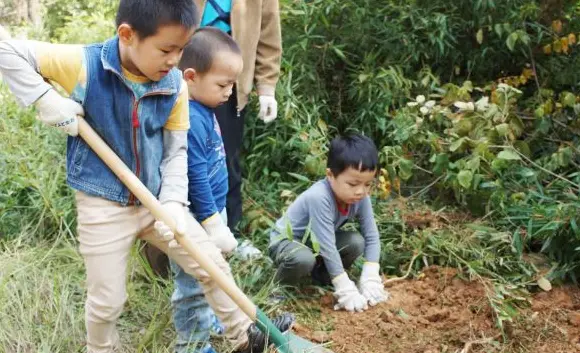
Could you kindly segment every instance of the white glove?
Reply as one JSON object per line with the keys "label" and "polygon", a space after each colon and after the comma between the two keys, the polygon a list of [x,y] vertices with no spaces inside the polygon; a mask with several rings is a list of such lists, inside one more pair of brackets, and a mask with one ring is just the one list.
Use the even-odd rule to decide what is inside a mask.
{"label": "white glove", "polygon": [[274,96],[262,95],[259,98],[259,103],[260,107],[258,117],[266,123],[273,121],[277,116],[277,102]]}
{"label": "white glove", "polygon": [[84,111],[81,105],[71,99],[63,97],[52,88],[41,97],[34,103],[39,112],[38,119],[44,123],[59,128],[71,136],[78,136],[78,123],[77,116],[84,116]]}
{"label": "white glove", "polygon": [[367,300],[364,296],[360,294],[354,283],[350,280],[347,274],[343,273],[332,280],[335,289],[334,296],[338,302],[334,307],[334,310],[344,309],[350,312],[356,311],[357,312],[361,312],[368,309]]}
{"label": "white glove", "polygon": [[[175,229],[178,234],[185,235],[187,226],[186,227],[185,208],[182,203],[174,201],[169,201],[165,203],[164,202],[163,206],[167,213],[173,216],[176,225]],[[168,225],[167,225],[162,221],[157,221],[154,223],[154,227],[157,232],[159,236],[163,241],[168,242],[170,247],[176,247],[177,243],[175,239],[175,235]]]}
{"label": "white glove", "polygon": [[208,235],[210,239],[223,253],[230,253],[237,247],[238,243],[234,236],[228,227],[224,223],[220,215],[217,213],[207,219],[202,223],[202,227],[204,228]]}
{"label": "white glove", "polygon": [[381,302],[388,300],[389,294],[384,288],[381,278],[379,274],[379,264],[377,263],[366,262],[363,267],[359,283],[359,289],[363,296],[367,299],[370,306],[374,306]]}

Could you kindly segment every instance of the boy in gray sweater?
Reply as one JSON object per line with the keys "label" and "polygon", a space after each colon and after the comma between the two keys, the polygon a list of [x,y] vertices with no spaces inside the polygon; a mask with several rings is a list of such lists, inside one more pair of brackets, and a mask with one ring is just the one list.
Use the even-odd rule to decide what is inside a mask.
{"label": "boy in gray sweater", "polygon": [[[314,281],[324,285],[333,285],[336,301],[335,310],[342,309],[359,312],[388,299],[388,294],[385,290],[379,272],[380,243],[378,230],[374,218],[369,192],[378,168],[378,151],[372,140],[357,133],[333,139],[329,147],[326,178],[317,182],[299,196],[289,207],[285,215],[278,220],[270,235],[269,255],[277,266],[276,279],[285,284],[296,285],[307,276],[312,276]],[[349,278],[346,272],[360,255],[364,255],[365,260],[358,288]],[[360,224],[362,233],[339,230],[345,223],[356,218]],[[313,254],[313,237],[319,245],[319,257]],[[305,238],[308,228],[311,235]],[[291,237],[287,230],[291,228]]]}

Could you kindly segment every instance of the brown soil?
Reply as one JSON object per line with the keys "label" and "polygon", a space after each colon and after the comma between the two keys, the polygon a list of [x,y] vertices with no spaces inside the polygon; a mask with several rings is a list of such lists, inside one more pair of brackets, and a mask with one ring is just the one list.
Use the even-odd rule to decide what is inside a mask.
{"label": "brown soil", "polygon": [[322,317],[317,322],[308,325],[317,329],[312,330],[304,326],[297,326],[296,330],[299,335],[317,342],[331,342],[330,348],[337,353],[433,353],[520,352],[557,353],[580,352],[580,290],[573,286],[557,288],[532,295],[529,307],[521,310],[521,315],[512,323],[507,323],[504,337],[497,327],[482,284],[478,282],[469,282],[458,277],[456,270],[432,266],[426,269],[418,279],[396,282],[388,288],[392,299],[362,313],[350,313],[332,310],[332,297],[329,293],[321,299],[321,303],[313,303],[313,307],[322,306]]}

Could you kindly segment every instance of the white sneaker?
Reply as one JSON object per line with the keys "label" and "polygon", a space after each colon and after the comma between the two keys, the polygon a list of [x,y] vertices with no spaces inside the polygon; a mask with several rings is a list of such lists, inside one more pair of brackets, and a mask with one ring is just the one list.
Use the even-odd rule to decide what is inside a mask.
{"label": "white sneaker", "polygon": [[248,240],[243,240],[237,247],[234,251],[234,254],[241,259],[246,261],[247,260],[258,259],[263,256],[262,252],[252,244],[252,242]]}

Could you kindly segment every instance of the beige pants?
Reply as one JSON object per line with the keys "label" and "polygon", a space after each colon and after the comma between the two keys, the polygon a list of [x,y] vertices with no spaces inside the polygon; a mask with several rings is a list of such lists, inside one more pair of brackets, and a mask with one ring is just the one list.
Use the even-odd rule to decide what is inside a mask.
{"label": "beige pants", "polygon": [[[132,206],[124,207],[117,203],[102,198],[90,196],[81,192],[76,192],[78,219],[78,229],[81,253],[84,259],[87,276],[87,298],[85,306],[85,320],[87,332],[87,343],[88,353],[112,353],[118,341],[118,334],[116,330],[116,321],[120,315],[127,297],[126,288],[127,265],[132,245],[138,237],[152,244],[164,252],[175,261],[188,273],[197,278],[203,288],[207,301],[226,329],[225,334],[235,348],[247,344],[247,330],[252,322],[217,285],[199,265],[191,259],[182,248],[171,248],[157,234],[153,227],[155,219],[144,206]],[[228,276],[232,277],[229,265],[222,256],[220,251],[209,239],[207,235],[193,217],[188,217],[188,235]]]}

